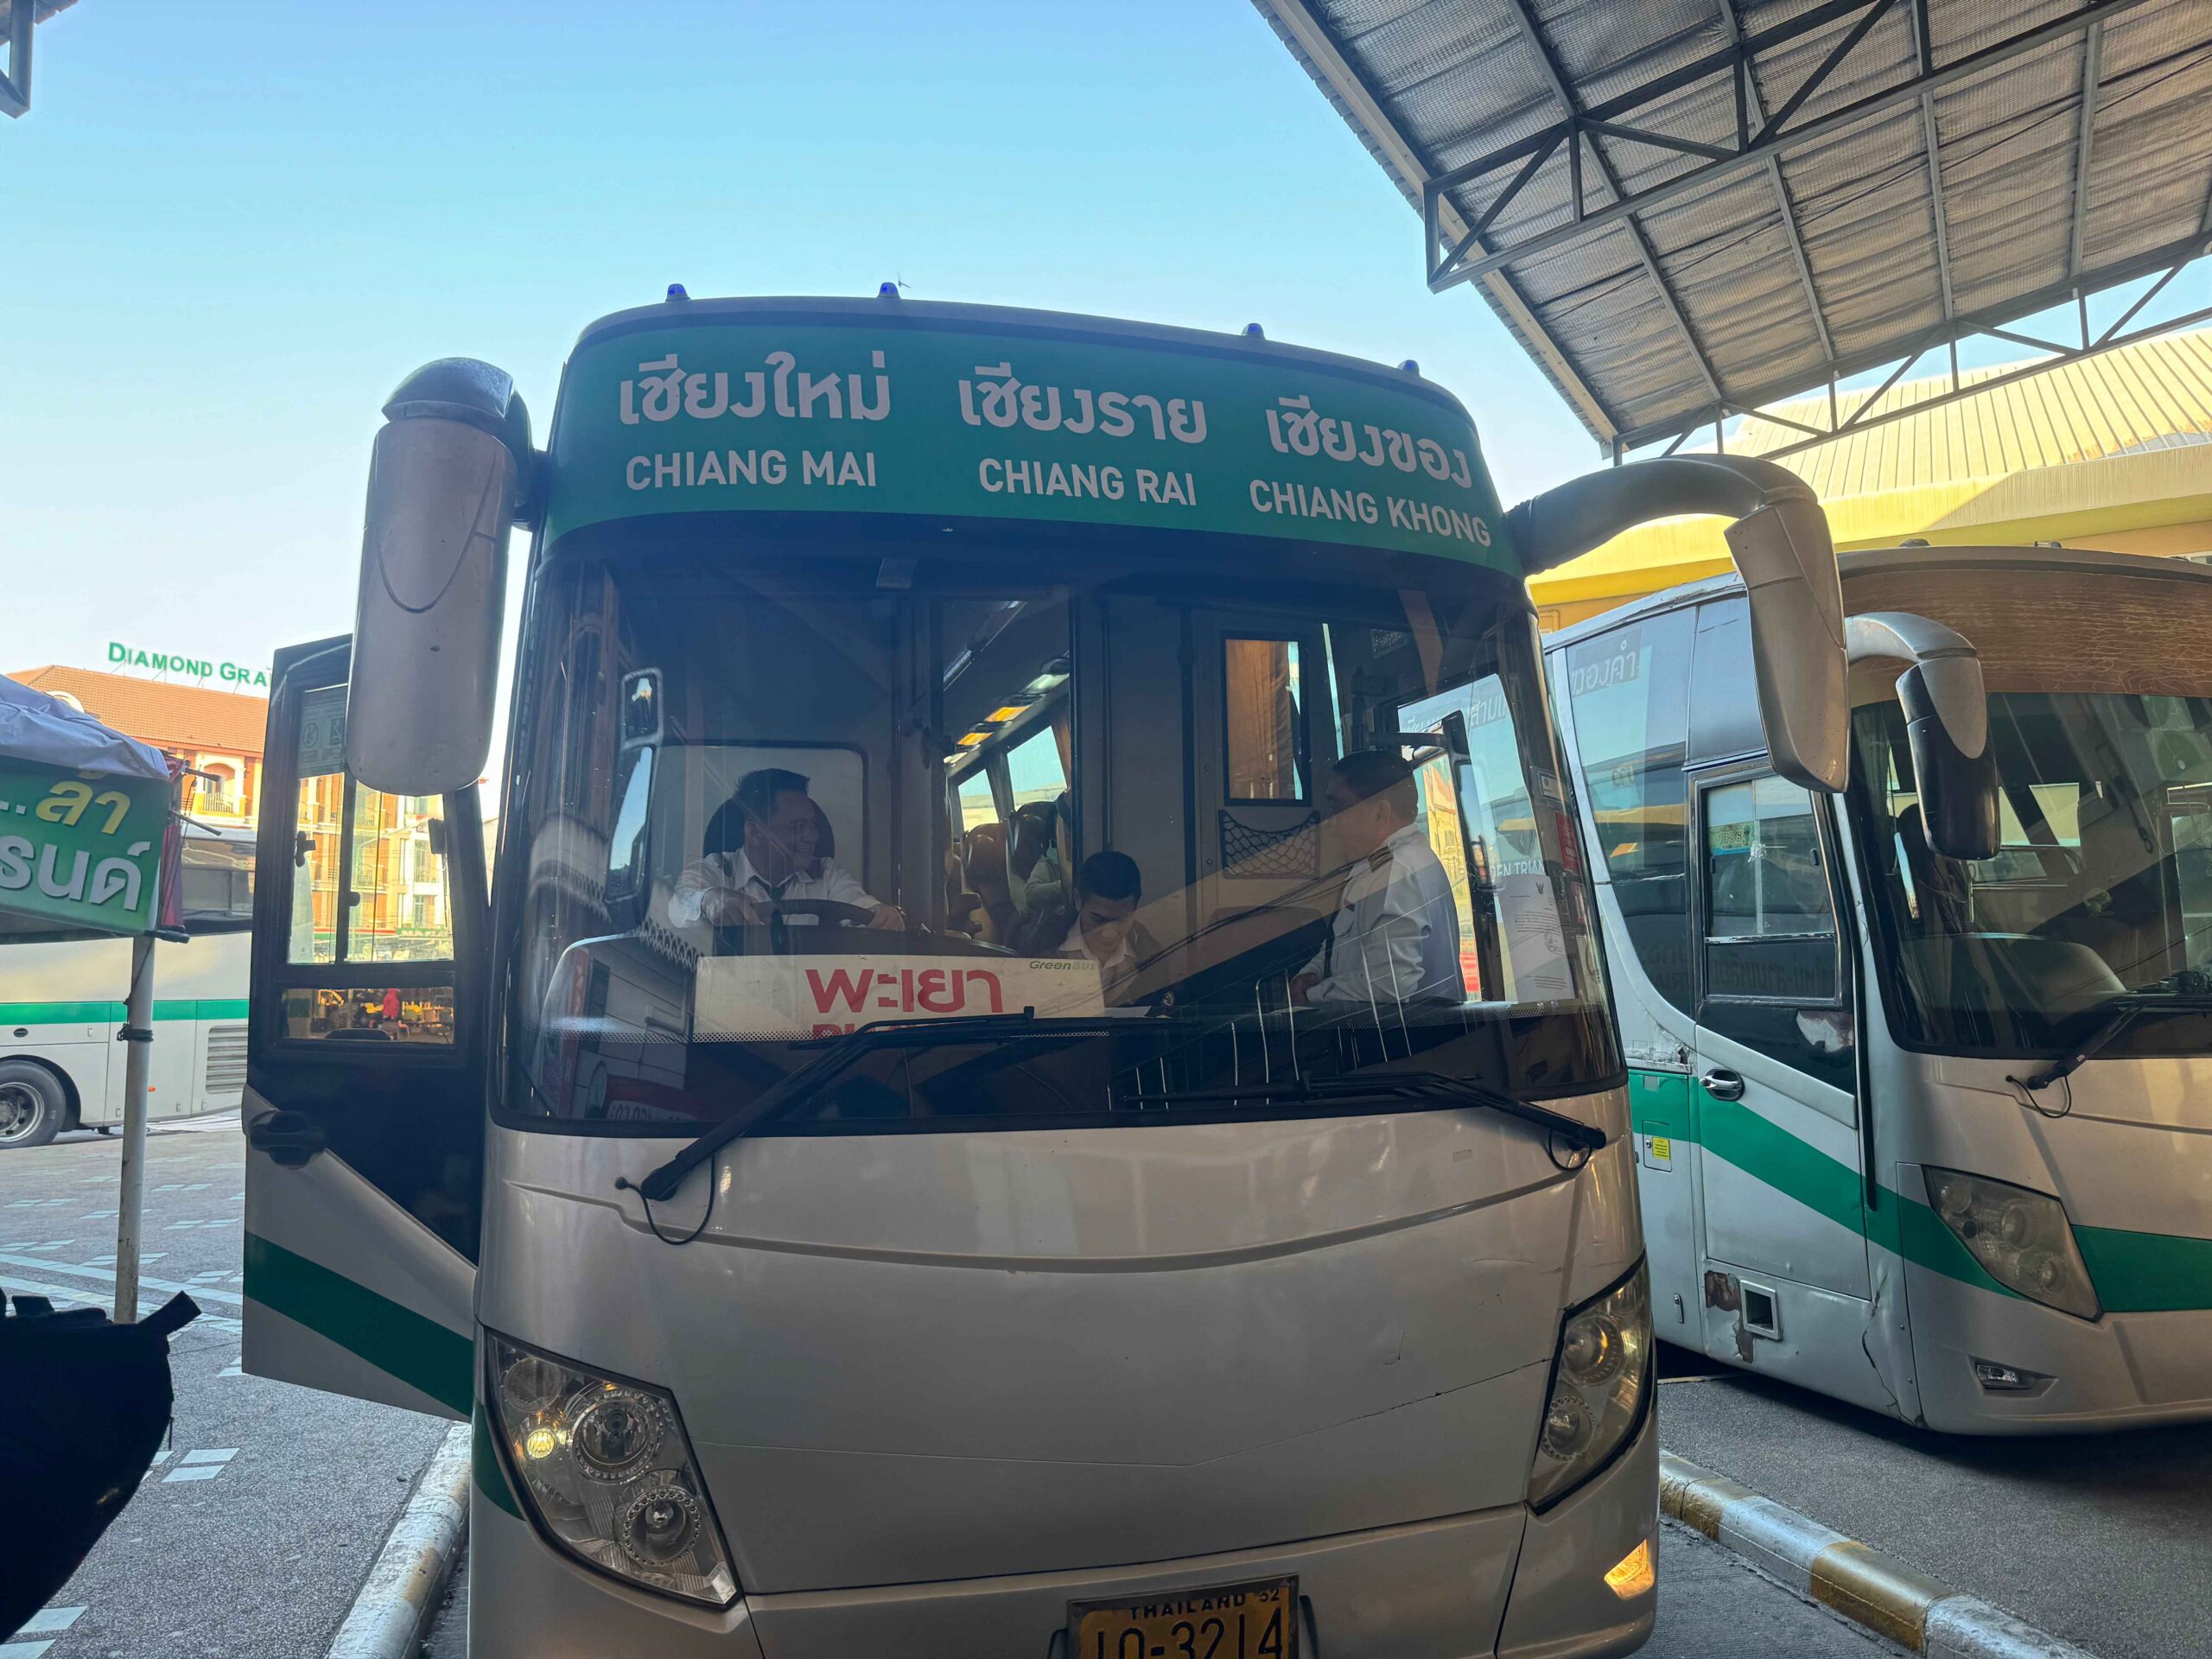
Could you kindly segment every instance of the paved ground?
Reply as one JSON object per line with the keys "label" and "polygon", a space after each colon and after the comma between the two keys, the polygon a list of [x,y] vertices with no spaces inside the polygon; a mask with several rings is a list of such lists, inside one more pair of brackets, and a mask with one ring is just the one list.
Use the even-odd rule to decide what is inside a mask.
{"label": "paved ground", "polygon": [[[0,1647],[0,1659],[311,1659],[323,1652],[415,1479],[448,1426],[435,1420],[238,1375],[243,1142],[234,1117],[156,1131],[149,1136],[142,1308],[149,1311],[181,1287],[200,1301],[204,1314],[171,1343],[176,1402],[175,1436],[136,1497],[34,1630]],[[0,1153],[0,1285],[105,1306],[111,1301],[118,1142],[85,1131],[42,1148]],[[11,1403],[10,1433],[30,1429],[19,1402]]]}
{"label": "paved ground", "polygon": [[[1654,1637],[1641,1652],[1643,1659],[1883,1659],[1898,1653],[1834,1614],[1807,1604],[1738,1562],[1734,1557],[1674,1522],[1663,1522],[1660,1553],[1660,1615]],[[467,1659],[467,1586],[464,1564],[423,1649],[423,1659]]]}
{"label": "paved ground", "polygon": [[[156,1131],[149,1141],[144,1308],[188,1287],[207,1312],[175,1342],[175,1437],[136,1498],[35,1630],[0,1646],[0,1659],[311,1658],[322,1651],[444,1425],[440,1421],[238,1375],[242,1144],[234,1121]],[[2204,1652],[2212,1620],[2212,1427],[2063,1440],[1995,1441],[1932,1436],[1754,1377],[1672,1378],[1662,1386],[1659,1421],[1668,1446],[2111,1659],[2163,1659]],[[0,1283],[66,1300],[105,1304],[111,1292],[117,1143],[82,1134],[41,1149],[0,1154]],[[1670,1525],[1661,1541],[1661,1624],[1646,1653],[1656,1659],[1860,1659],[1891,1649],[1753,1573],[1704,1541]],[[431,1659],[465,1659],[465,1581],[433,1635]]]}
{"label": "paved ground", "polygon": [[1931,1434],[1764,1378],[1730,1375],[1662,1383],[1658,1402],[1662,1444],[1671,1450],[1996,1605],[2106,1659],[2170,1659],[2212,1652],[2212,1427],[2063,1439],[1994,1440]]}

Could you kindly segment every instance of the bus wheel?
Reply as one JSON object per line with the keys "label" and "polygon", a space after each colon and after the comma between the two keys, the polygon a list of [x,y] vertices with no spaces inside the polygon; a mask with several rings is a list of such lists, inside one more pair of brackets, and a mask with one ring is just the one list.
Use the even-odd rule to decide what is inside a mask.
{"label": "bus wheel", "polygon": [[28,1060],[0,1061],[0,1150],[48,1144],[67,1123],[67,1102],[60,1082],[45,1068]]}

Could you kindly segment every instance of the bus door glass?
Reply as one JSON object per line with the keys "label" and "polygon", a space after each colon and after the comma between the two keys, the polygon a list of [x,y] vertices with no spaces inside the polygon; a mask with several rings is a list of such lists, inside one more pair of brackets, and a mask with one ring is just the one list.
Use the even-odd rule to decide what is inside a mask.
{"label": "bus door glass", "polygon": [[1856,1114],[1854,1005],[1837,924],[1833,876],[1836,863],[1824,809],[1807,791],[1751,762],[1692,775],[1701,925],[1695,1071],[1705,1251],[1713,1266],[1742,1284],[1704,1294],[1707,1351],[1752,1360],[1748,1344],[1761,1337],[1802,1347],[1814,1333],[1790,1331],[1790,1319],[1817,1317],[1802,1286],[1862,1300],[1868,1294]]}

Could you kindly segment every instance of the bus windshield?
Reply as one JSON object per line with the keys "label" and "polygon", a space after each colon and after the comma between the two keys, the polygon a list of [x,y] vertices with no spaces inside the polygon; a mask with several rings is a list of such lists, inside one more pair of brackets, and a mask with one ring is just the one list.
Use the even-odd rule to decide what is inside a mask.
{"label": "bus windshield", "polygon": [[2141,1009],[2102,1053],[2194,1052],[2212,1042],[2212,697],[2107,691],[2002,690],[1988,699],[1999,788],[2000,849],[1995,858],[1962,864],[1932,854],[1922,829],[1900,709],[1893,702],[1856,711],[1854,811],[1862,830],[1880,946],[1889,960],[1905,1041],[1950,1052],[2044,1052],[2071,1047],[2118,1011]]}
{"label": "bus windshield", "polygon": [[1294,1109],[1246,1085],[1335,1081],[1381,1067],[1443,1071],[1524,1096],[1584,1093],[1618,1075],[1565,785],[1541,697],[1535,626],[1517,585],[1493,573],[1408,556],[1331,563],[1332,581],[1215,577],[1120,537],[1100,557],[892,543],[873,550],[748,539],[742,562],[664,524],[613,526],[538,573],[507,853],[516,963],[506,992],[507,1109],[526,1126],[593,1121],[692,1133],[737,1109],[841,1033],[874,1023],[1034,1009],[1038,1020],[1016,1039],[956,1028],[872,1053],[766,1133],[1264,1115]]}

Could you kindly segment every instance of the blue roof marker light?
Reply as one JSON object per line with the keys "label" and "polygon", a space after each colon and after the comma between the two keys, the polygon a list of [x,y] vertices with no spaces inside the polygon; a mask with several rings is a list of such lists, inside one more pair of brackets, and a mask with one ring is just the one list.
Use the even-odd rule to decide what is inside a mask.
{"label": "blue roof marker light", "polygon": [[899,286],[897,282],[886,280],[879,284],[878,298],[895,300],[899,298]]}
{"label": "blue roof marker light", "polygon": [[1416,375],[1420,374],[1420,366],[1417,360],[1409,358],[1402,361],[1399,365],[1402,372]]}
{"label": "blue roof marker light", "polygon": [[668,302],[688,301],[690,297],[683,284],[680,283],[671,283],[667,287],[665,297]]}
{"label": "blue roof marker light", "polygon": [[1246,324],[1242,333],[1245,337],[1262,340],[1265,337],[1262,327],[1255,321]]}

